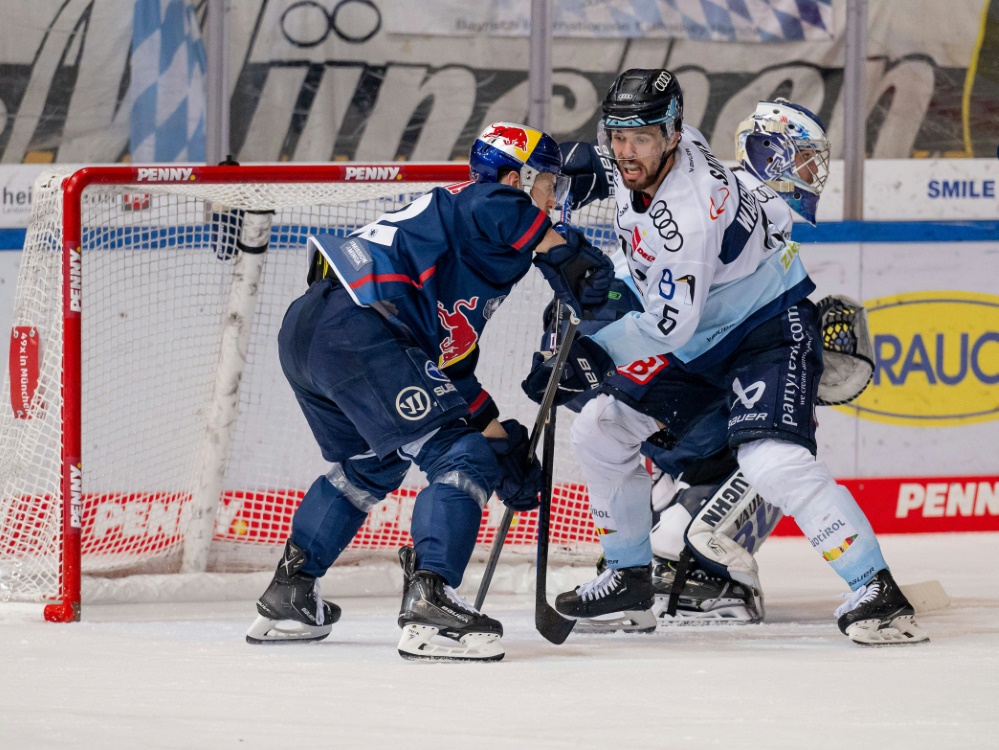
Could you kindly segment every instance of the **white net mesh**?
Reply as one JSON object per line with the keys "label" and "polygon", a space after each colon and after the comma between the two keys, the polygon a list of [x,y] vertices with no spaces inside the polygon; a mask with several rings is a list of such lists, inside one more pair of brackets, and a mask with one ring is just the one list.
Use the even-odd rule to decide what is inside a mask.
{"label": "white net mesh", "polygon": [[[407,203],[432,184],[392,183],[119,185],[87,188],[83,199],[82,558],[83,574],[112,576],[178,571],[191,533],[191,500],[204,484],[205,460],[218,442],[209,426],[231,294],[246,254],[236,252],[239,210],[276,210],[252,315],[230,447],[217,462],[222,482],[211,502],[215,523],[208,554],[209,571],[238,572],[270,569],[290,531],[291,517],[307,487],[328,470],[278,365],[277,332],[287,304],[306,290],[306,236],[319,231],[349,231]],[[0,411],[0,599],[49,601],[58,593],[62,552],[61,442],[62,314],[62,178],[54,173],[39,180],[18,283],[9,371]],[[479,376],[506,416],[532,425],[538,409],[519,388],[541,336],[541,312],[552,295],[533,269],[498,311],[483,336]],[[572,414],[560,409],[551,541],[553,561],[595,557],[597,547],[586,499],[566,438]],[[373,511],[346,555],[394,549],[408,542],[412,504],[423,478],[414,470],[402,488]],[[610,244],[610,206],[596,206],[574,218],[598,244]],[[506,549],[534,554],[537,513],[519,515],[508,537]],[[478,540],[481,552],[487,551],[504,510],[494,497],[487,506]]]}

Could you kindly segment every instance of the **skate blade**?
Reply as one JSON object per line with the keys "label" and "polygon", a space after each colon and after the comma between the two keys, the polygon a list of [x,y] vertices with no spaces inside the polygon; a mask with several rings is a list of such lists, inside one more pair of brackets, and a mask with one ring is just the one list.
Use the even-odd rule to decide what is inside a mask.
{"label": "skate blade", "polygon": [[259,615],[246,633],[246,642],[255,645],[312,642],[320,641],[328,636],[332,629],[332,624],[314,626],[292,620],[273,620]]}
{"label": "skate blade", "polygon": [[495,633],[469,633],[460,637],[457,646],[434,639],[440,630],[436,627],[411,623],[404,627],[398,646],[398,652],[403,658],[415,660],[462,661],[501,661],[505,655],[499,635]]}
{"label": "skate blade", "polygon": [[705,600],[704,605],[712,608],[707,610],[697,610],[678,608],[674,615],[670,616],[667,612],[669,597],[657,595],[653,608],[660,624],[671,627],[675,626],[729,624],[737,625],[748,624],[759,621],[740,600]]}
{"label": "skate blade", "polygon": [[577,618],[575,630],[578,633],[602,633],[625,632],[650,633],[655,632],[657,625],[657,619],[653,610],[626,610],[590,618]]}
{"label": "skate blade", "polygon": [[853,642],[863,645],[902,645],[929,642],[929,635],[918,626],[911,615],[896,617],[885,625],[876,619],[856,622],[847,627],[846,634]]}

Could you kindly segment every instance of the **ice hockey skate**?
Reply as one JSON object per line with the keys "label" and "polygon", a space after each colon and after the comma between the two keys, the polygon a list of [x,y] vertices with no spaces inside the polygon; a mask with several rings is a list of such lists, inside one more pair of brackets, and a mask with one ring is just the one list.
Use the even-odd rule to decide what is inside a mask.
{"label": "ice hockey skate", "polygon": [[501,642],[503,631],[501,623],[479,612],[454,590],[439,574],[424,570],[416,570],[416,553],[412,547],[402,547],[399,554],[404,574],[404,593],[398,621],[403,633],[398,645],[399,654],[404,658],[458,661],[499,661],[506,655]]}
{"label": "ice hockey skate", "polygon": [[335,604],[322,600],[318,579],[300,572],[307,559],[303,550],[289,540],[273,578],[267,589],[257,602],[258,616],[247,632],[246,639],[249,644],[264,644],[320,641],[328,636],[334,623],[340,618],[341,609]]}
{"label": "ice hockey skate", "polygon": [[853,641],[863,645],[907,644],[928,641],[928,636],[914,621],[914,609],[896,583],[888,570],[882,570],[867,584],[854,591],[845,603],[836,609],[839,629]]}
{"label": "ice hockey skate", "polygon": [[666,625],[731,623],[736,624],[758,622],[763,619],[762,597],[748,586],[726,577],[711,575],[692,561],[687,569],[674,613],[669,613],[669,603],[677,570],[677,562],[657,557],[654,561],[652,581],[656,594],[653,609],[659,622]]}
{"label": "ice hockey skate", "polygon": [[637,566],[619,569],[606,569],[595,578],[571,591],[562,593],[556,598],[555,607],[560,614],[577,620],[576,631],[585,633],[628,632],[650,633],[656,629],[657,621],[652,609],[655,591],[652,585],[650,566]]}

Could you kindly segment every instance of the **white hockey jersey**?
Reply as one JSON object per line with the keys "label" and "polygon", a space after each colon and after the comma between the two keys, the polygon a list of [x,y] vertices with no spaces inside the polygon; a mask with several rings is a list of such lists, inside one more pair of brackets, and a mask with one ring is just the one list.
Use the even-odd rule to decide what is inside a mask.
{"label": "white hockey jersey", "polygon": [[806,297],[815,288],[797,255],[797,246],[786,241],[780,227],[791,222],[790,211],[777,195],[773,198],[783,207],[779,225],[769,218],[751,191],[709,151],[704,138],[695,128],[684,126],[673,166],[646,209],[641,198],[625,188],[615,167],[616,227],[632,276],[644,303],[644,312],[627,315],[591,336],[620,365],[659,354],[671,353],[695,369],[711,366],[732,351],[747,331]]}

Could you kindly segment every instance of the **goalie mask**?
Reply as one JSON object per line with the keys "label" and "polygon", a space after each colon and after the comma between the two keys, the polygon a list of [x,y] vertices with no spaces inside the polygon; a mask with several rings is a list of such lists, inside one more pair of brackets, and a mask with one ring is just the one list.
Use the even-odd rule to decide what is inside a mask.
{"label": "goalie mask", "polygon": [[519,173],[523,191],[530,192],[539,174],[550,173],[556,176],[555,195],[557,204],[562,205],[568,196],[570,181],[561,174],[562,158],[558,144],[550,135],[525,125],[507,122],[498,122],[490,125],[479,135],[472,147],[469,159],[471,180],[478,182],[497,183],[504,168]]}
{"label": "goalie mask", "polygon": [[736,136],[736,156],[744,168],[780,195],[796,213],[813,225],[819,197],[828,179],[830,150],[829,141],[819,118],[805,108],[782,99],[759,102],[754,114],[742,122]]}

